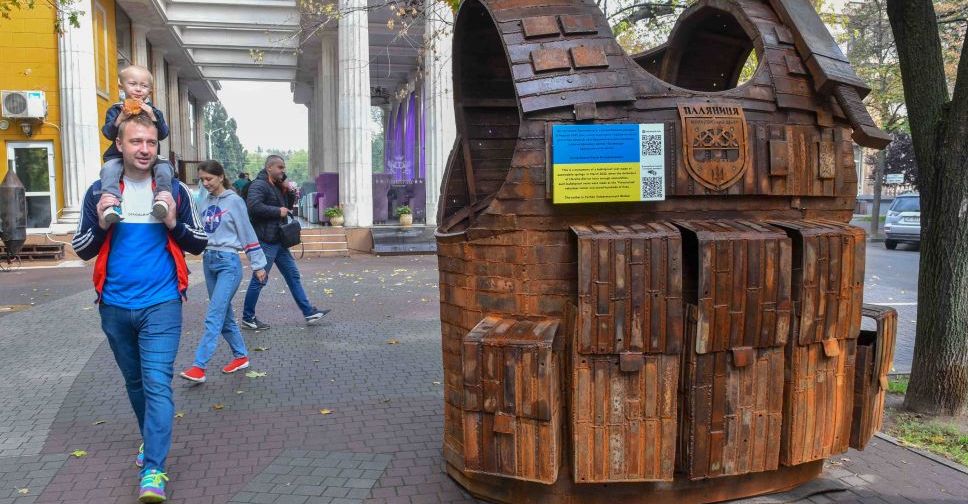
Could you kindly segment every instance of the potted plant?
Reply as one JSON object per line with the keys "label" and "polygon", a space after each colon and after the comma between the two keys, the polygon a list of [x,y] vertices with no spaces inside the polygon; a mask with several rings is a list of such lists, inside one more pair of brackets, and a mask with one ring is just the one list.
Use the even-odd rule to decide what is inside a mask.
{"label": "potted plant", "polygon": [[337,207],[329,207],[324,210],[324,215],[328,218],[331,225],[335,227],[341,227],[344,222],[343,212],[340,207],[336,206]]}
{"label": "potted plant", "polygon": [[408,205],[404,205],[396,208],[395,213],[399,218],[399,221],[402,226],[407,227],[412,226],[413,220],[412,209]]}

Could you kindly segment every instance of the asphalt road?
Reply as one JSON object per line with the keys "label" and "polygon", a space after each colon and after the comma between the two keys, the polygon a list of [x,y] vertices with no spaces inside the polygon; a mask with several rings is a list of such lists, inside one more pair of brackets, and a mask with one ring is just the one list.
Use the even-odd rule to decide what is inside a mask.
{"label": "asphalt road", "polygon": [[[896,250],[887,250],[883,243],[873,242],[867,245],[864,303],[886,305],[895,308],[899,314],[897,340],[894,363],[894,373],[910,373],[916,326],[917,304],[917,288],[920,254],[917,248],[901,243]],[[873,329],[873,323],[865,319],[863,327]]]}

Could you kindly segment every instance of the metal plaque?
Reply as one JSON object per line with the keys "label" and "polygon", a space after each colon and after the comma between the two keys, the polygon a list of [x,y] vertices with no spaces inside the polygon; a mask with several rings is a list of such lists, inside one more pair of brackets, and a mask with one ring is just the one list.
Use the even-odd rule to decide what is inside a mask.
{"label": "metal plaque", "polygon": [[702,102],[679,104],[678,108],[682,122],[684,157],[686,168],[694,179],[707,188],[714,190],[723,190],[739,180],[751,164],[748,149],[748,127],[742,107],[738,103],[727,102],[711,103]]}

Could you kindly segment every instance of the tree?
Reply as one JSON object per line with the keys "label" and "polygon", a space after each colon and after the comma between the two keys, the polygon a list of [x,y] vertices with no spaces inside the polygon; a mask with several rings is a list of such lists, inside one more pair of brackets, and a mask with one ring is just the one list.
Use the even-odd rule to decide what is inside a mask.
{"label": "tree", "polygon": [[890,145],[884,150],[885,164],[885,174],[904,174],[904,183],[918,187],[918,168],[914,153],[914,149],[911,134],[903,132],[898,132],[893,135],[893,139]]}
{"label": "tree", "polygon": [[209,158],[218,160],[229,173],[242,171],[246,164],[247,155],[238,138],[236,121],[228,116],[224,106],[219,102],[214,102],[207,105],[204,112],[204,130],[210,146]]}
{"label": "tree", "polygon": [[914,151],[918,165],[921,196],[922,230],[920,269],[918,285],[918,316],[911,379],[904,403],[907,408],[932,414],[958,415],[968,413],[968,262],[964,257],[968,239],[968,144],[968,64],[963,44],[951,95],[945,73],[945,60],[937,17],[932,0],[887,0],[887,9],[897,48]]}
{"label": "tree", "polygon": [[[79,18],[81,11],[75,6],[80,0],[44,0],[45,3],[55,10],[56,14],[54,25],[54,30],[59,33],[63,32],[65,28],[65,21],[75,28],[79,27]],[[7,19],[11,19],[11,14],[14,10],[33,9],[36,5],[36,0],[0,0],[0,18]]]}
{"label": "tree", "polygon": [[253,179],[258,172],[264,168],[264,163],[267,156],[272,155],[277,155],[283,158],[286,162],[287,179],[300,184],[310,181],[308,157],[308,151],[304,149],[296,150],[286,150],[271,148],[263,150],[261,147],[257,147],[256,151],[247,153],[244,169]]}

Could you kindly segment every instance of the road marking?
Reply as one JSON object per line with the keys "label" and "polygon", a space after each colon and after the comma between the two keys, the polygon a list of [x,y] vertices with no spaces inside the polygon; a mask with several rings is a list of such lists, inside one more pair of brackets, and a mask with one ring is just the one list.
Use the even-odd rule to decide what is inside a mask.
{"label": "road marking", "polygon": [[876,305],[881,306],[917,306],[917,302],[871,302],[866,304]]}

